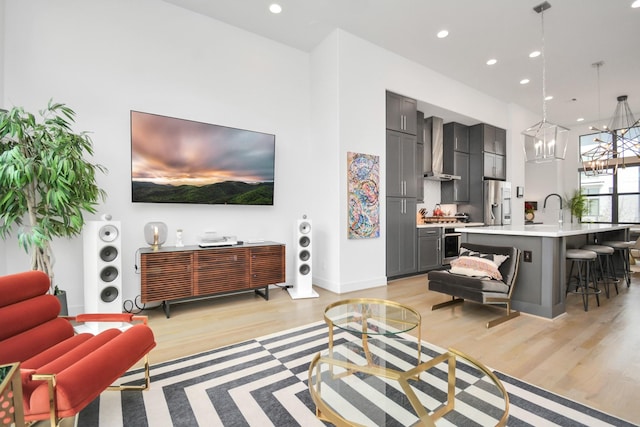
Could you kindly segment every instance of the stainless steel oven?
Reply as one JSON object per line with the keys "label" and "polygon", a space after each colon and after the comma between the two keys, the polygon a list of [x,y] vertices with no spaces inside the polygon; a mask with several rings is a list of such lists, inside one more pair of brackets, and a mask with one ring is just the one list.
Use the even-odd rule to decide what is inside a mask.
{"label": "stainless steel oven", "polygon": [[448,265],[454,259],[458,257],[461,237],[461,233],[455,232],[455,228],[444,228],[442,238],[442,265]]}

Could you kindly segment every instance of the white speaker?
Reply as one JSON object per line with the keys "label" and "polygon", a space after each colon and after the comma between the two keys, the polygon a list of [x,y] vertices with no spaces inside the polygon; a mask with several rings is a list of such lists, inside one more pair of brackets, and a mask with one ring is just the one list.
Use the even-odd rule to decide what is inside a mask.
{"label": "white speaker", "polygon": [[[87,221],[83,230],[84,260],[84,312],[89,313],[121,313],[123,304],[122,295],[122,275],[121,232],[120,221]],[[120,324],[90,324],[91,329],[103,329],[120,326]]]}
{"label": "white speaker", "polygon": [[291,298],[295,299],[319,297],[312,287],[312,222],[303,214],[303,218],[297,221],[295,235],[296,239],[295,262],[295,285],[288,289]]}

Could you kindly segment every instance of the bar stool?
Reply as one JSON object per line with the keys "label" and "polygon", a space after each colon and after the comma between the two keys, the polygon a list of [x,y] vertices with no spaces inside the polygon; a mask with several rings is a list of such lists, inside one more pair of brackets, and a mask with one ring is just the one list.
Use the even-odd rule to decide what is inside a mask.
{"label": "bar stool", "polygon": [[[566,249],[566,259],[571,261],[571,265],[567,285],[567,293],[570,292],[582,295],[584,308],[588,312],[588,299],[590,294],[595,294],[597,303],[599,307],[599,295],[601,291],[598,289],[595,280],[593,286],[589,286],[590,278],[590,264],[597,259],[597,253],[591,250],[575,249]],[[577,270],[578,276],[578,281],[575,292],[570,290],[570,283],[574,266],[578,262]]]}
{"label": "bar stool", "polygon": [[[630,280],[631,278],[629,272],[630,268],[629,261],[629,252],[630,248],[634,246],[636,242],[628,241],[606,241],[601,244],[612,247],[620,256],[622,261],[623,277],[628,287],[630,287]],[[615,274],[615,268],[614,270],[614,276]]]}
{"label": "bar stool", "polygon": [[584,246],[580,249],[593,251],[597,254],[598,268],[599,266],[598,272],[604,285],[606,298],[610,298],[610,283],[613,283],[617,294],[619,293],[617,284],[618,280],[615,276],[613,261],[613,255],[615,251],[612,247],[603,245],[590,244]]}

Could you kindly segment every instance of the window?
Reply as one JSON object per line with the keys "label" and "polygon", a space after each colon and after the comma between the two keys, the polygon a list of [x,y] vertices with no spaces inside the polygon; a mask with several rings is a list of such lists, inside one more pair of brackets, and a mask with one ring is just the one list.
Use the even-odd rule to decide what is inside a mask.
{"label": "window", "polygon": [[[583,222],[610,223],[640,223],[640,159],[629,150],[624,150],[622,154],[624,158],[624,165],[621,158],[612,160],[612,167],[617,160],[619,167],[614,175],[611,168],[608,175],[588,175],[580,168],[580,188],[587,197],[588,212],[583,216]],[[597,145],[596,138],[606,143],[611,142],[611,134],[607,133],[581,135],[579,141],[581,154],[592,149]],[[614,148],[617,142],[617,138],[614,138]]]}

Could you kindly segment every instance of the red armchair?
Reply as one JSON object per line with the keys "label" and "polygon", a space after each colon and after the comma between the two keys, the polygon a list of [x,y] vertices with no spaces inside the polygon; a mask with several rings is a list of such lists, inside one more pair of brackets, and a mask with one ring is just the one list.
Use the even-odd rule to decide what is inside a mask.
{"label": "red armchair", "polygon": [[[39,271],[30,271],[21,273],[0,277],[0,365],[20,361],[25,422],[49,419],[53,427],[63,418],[74,416],[106,389],[127,390],[146,390],[149,386],[149,373],[148,354],[156,344],[152,331],[147,325],[146,316],[137,316],[130,314],[88,314],[71,317],[59,317],[60,305],[56,297],[47,293],[50,283],[47,275]],[[75,334],[71,321],[80,322],[106,321],[136,323],[124,331],[114,328],[95,335],[88,333]],[[114,382],[141,359],[144,359],[145,381],[143,385],[113,386]]]}

